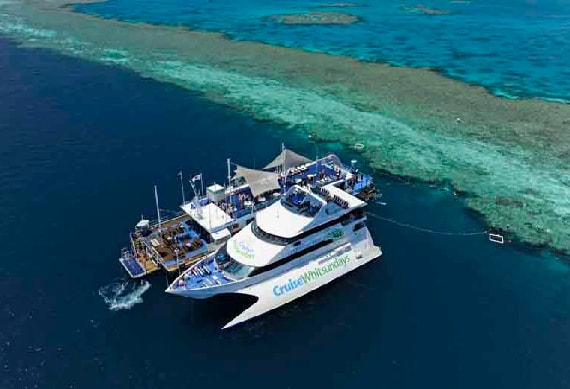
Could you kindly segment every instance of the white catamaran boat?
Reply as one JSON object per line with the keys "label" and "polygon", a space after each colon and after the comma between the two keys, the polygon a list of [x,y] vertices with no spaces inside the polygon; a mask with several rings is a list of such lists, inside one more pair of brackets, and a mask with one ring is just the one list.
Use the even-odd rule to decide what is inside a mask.
{"label": "white catamaran boat", "polygon": [[[381,249],[375,245],[365,223],[366,219],[363,209],[367,203],[357,197],[355,188],[362,184],[363,176],[344,166],[334,156],[335,163],[325,163],[323,167],[332,171],[326,174],[317,172],[314,176],[290,185],[280,200],[254,214],[253,221],[233,236],[213,254],[196,263],[179,276],[165,291],[169,293],[191,298],[202,299],[217,295],[237,293],[256,297],[257,301],[223,327],[228,328],[288,303],[378,257],[382,254]],[[297,174],[300,167],[286,174]]]}

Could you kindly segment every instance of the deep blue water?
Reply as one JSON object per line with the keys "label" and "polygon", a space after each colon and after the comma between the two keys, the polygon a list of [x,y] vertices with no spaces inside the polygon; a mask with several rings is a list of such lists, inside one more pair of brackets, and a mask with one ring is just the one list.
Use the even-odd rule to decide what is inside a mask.
{"label": "deep blue water", "polygon": [[[300,387],[473,388],[568,388],[570,373],[567,359],[570,345],[570,283],[568,265],[560,260],[510,246],[500,247],[489,243],[485,237],[445,237],[426,234],[370,219],[370,230],[385,252],[383,258],[277,311],[229,331],[219,331],[218,318],[228,306],[207,302],[194,302],[165,294],[163,276],[151,278],[152,287],[143,295],[144,302],[126,310],[111,312],[97,291],[124,275],[116,259],[140,213],[153,214],[153,183],[159,184],[162,207],[175,208],[179,192],[176,174],[180,168],[189,174],[202,170],[208,181],[224,179],[226,155],[246,165],[266,163],[278,150],[281,141],[305,155],[314,156],[314,146],[284,129],[217,106],[174,86],[158,83],[124,70],[68,58],[45,51],[18,48],[13,44],[0,40],[0,238],[0,388],[104,388],[257,387],[286,388]],[[376,176],[388,205],[370,205],[371,212],[437,230],[478,231],[485,227],[448,192]],[[335,145],[319,145],[321,150],[339,148]],[[340,150],[344,159],[355,156]]]}
{"label": "deep blue water", "polygon": [[[109,0],[103,3],[79,5],[78,10],[104,17],[139,22],[188,26],[188,28],[223,32],[234,39],[251,40],[336,54],[346,54],[363,60],[384,61],[397,65],[435,68],[447,75],[468,82],[484,86],[494,93],[514,97],[536,97],[570,100],[570,2],[563,0],[479,0],[471,2],[435,0],[416,2],[398,2],[390,0],[357,0],[358,7],[342,8],[323,7],[323,3],[334,1],[306,0],[235,0],[231,1],[211,0]],[[321,10],[347,12],[360,16],[364,22],[345,26],[293,26],[267,21],[267,17],[274,14],[299,13]],[[400,5],[413,7],[418,4],[441,10],[452,11],[452,15],[428,15],[403,10]]]}

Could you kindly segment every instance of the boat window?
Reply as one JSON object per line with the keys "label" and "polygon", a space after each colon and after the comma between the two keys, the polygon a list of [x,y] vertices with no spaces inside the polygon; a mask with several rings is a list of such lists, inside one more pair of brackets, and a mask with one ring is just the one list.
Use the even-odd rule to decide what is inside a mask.
{"label": "boat window", "polygon": [[264,241],[278,245],[282,245],[284,246],[292,242],[292,239],[283,238],[266,232],[261,229],[257,224],[255,219],[252,223],[252,231],[255,236],[260,239]]}
{"label": "boat window", "polygon": [[303,239],[311,235],[321,231],[332,226],[336,225],[340,222],[341,225],[346,225],[353,221],[363,217],[363,209],[356,209],[342,216],[341,218],[333,220],[313,228],[295,237],[295,239]]}
{"label": "boat window", "polygon": [[308,247],[293,254],[268,265],[262,267],[258,267],[253,270],[250,275],[252,276],[260,274],[274,269],[291,261],[309,253],[317,250],[328,245],[335,241],[331,239],[326,239],[314,245]]}
{"label": "boat window", "polygon": [[250,275],[255,268],[254,267],[242,264],[230,258],[228,263],[222,270],[227,273],[233,277],[237,279],[241,279],[246,277]]}
{"label": "boat window", "polygon": [[349,213],[344,217],[342,218],[341,223],[344,227],[345,226],[349,224],[355,220],[359,219],[363,217],[363,210],[361,209],[357,209]]}
{"label": "boat window", "polygon": [[227,244],[225,244],[216,252],[215,257],[216,262],[219,268],[234,278],[239,279],[247,277],[255,269],[254,267],[242,264],[233,259],[227,252]]}
{"label": "boat window", "polygon": [[302,233],[292,238],[284,238],[265,232],[257,224],[255,219],[252,223],[252,231],[257,238],[267,242],[279,245],[287,245],[297,240],[301,240],[309,236],[339,223],[344,226],[363,217],[364,214],[362,209],[355,209],[339,218],[320,225]]}
{"label": "boat window", "polygon": [[355,232],[361,229],[365,226],[363,222],[362,222],[355,224],[355,226],[353,227],[353,231]]}
{"label": "boat window", "polygon": [[230,258],[228,254],[227,253],[227,243],[226,243],[216,252],[215,256],[215,260],[218,266],[221,268],[226,265]]}

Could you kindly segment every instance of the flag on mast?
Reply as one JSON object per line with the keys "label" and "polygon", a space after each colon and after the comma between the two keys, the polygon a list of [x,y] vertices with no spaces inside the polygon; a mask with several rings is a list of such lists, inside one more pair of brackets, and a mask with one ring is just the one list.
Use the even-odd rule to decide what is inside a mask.
{"label": "flag on mast", "polygon": [[197,174],[199,175],[193,176],[189,182],[192,188],[194,195],[194,197],[192,201],[193,202],[193,206],[196,210],[198,216],[201,217],[201,212],[200,197],[196,189],[196,187],[194,183],[196,181],[201,180],[201,174]]}

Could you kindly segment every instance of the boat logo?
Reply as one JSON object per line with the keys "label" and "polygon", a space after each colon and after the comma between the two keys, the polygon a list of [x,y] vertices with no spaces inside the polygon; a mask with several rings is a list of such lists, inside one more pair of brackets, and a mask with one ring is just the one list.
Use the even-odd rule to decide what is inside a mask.
{"label": "boat logo", "polygon": [[237,252],[241,255],[248,258],[253,258],[254,256],[254,249],[248,246],[245,242],[241,241],[237,242],[234,239],[233,243],[233,247],[236,252]]}
{"label": "boat logo", "polygon": [[281,296],[297,288],[307,284],[341,267],[344,267],[350,260],[350,255],[345,255],[337,258],[332,262],[322,266],[318,266],[311,270],[307,270],[299,277],[295,279],[288,278],[287,283],[280,285],[275,285],[272,290],[274,295],[277,297]]}

